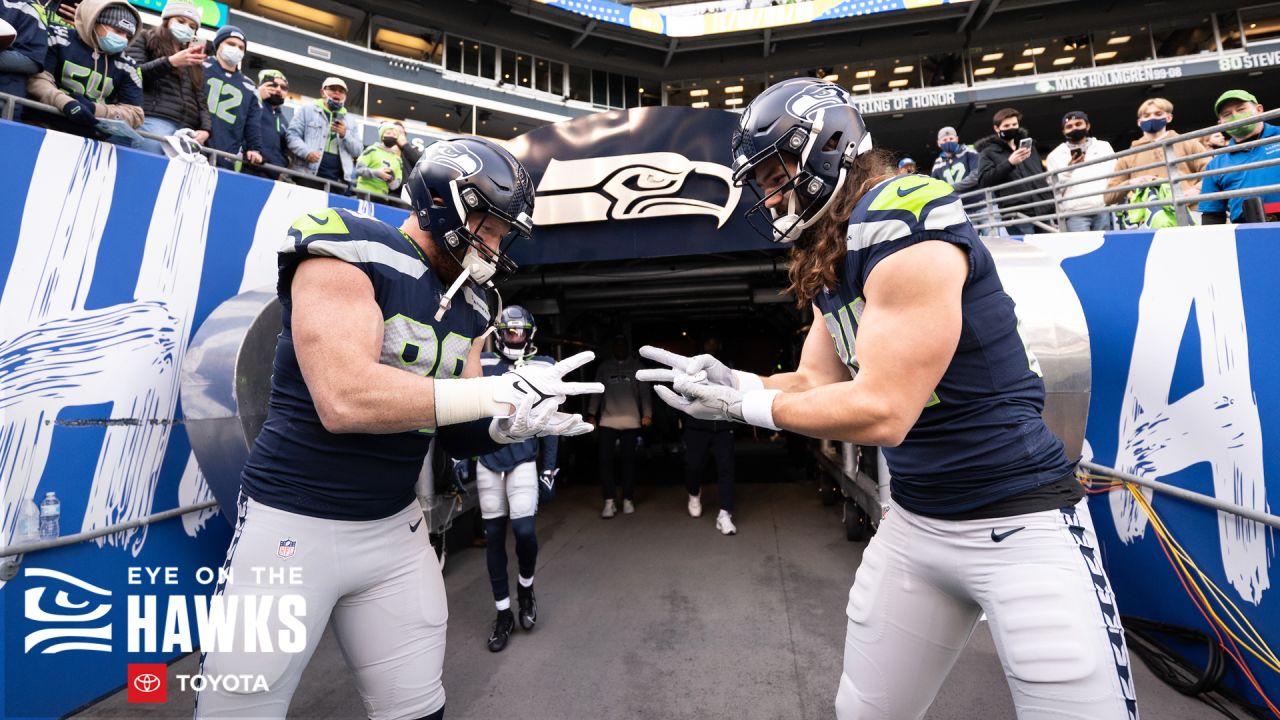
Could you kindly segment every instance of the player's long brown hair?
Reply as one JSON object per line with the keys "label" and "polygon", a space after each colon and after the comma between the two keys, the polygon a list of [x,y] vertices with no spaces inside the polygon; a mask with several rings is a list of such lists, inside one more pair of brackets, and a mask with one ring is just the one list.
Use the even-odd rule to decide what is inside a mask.
{"label": "player's long brown hair", "polygon": [[791,252],[788,290],[796,300],[798,307],[805,308],[824,287],[833,288],[837,286],[847,250],[847,228],[850,215],[860,198],[876,184],[892,176],[892,155],[885,150],[874,149],[857,157],[848,177],[834,200],[825,211],[801,236],[794,244]]}

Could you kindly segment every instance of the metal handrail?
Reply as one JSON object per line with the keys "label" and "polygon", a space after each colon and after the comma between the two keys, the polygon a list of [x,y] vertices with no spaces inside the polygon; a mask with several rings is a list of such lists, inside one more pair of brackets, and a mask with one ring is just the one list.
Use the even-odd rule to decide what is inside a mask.
{"label": "metal handrail", "polygon": [[215,507],[218,505],[217,501],[212,500],[175,508],[132,520],[97,529],[51,539],[9,546],[0,548],[0,558],[30,553],[79,543],[123,531]]}
{"label": "metal handrail", "polygon": [[1162,482],[1145,478],[1087,461],[1080,461],[1079,466],[1093,473],[1106,476],[1161,492],[1187,501],[1206,506],[1275,528],[1280,529],[1280,517],[1264,512]]}
{"label": "metal handrail", "polygon": [[[1280,142],[1280,136],[1261,138],[1230,146],[1181,156],[1173,155],[1171,148],[1176,144],[1210,134],[1280,117],[1280,108],[1244,118],[1183,133],[1082,162],[1059,170],[1052,170],[964,193],[960,197],[966,211],[976,216],[974,224],[977,229],[991,229],[1033,222],[1052,231],[1060,230],[1044,223],[1073,217],[1157,207],[1175,206],[1181,223],[1191,224],[1189,208],[1201,201],[1261,196],[1275,191],[1275,186],[1254,187],[1188,196],[1178,187],[1181,183],[1200,180],[1205,177],[1280,165],[1280,157],[1228,167],[1182,173],[1178,168],[1182,164],[1227,153],[1237,152]],[[1162,185],[1170,183],[1172,197],[1168,201],[1137,203],[1118,203],[1074,210],[1063,210],[1058,206],[1065,200],[1077,200]],[[1164,150],[1164,160],[1087,178],[1057,182],[1062,174],[1157,148]],[[1165,168],[1167,177],[1148,182],[1119,185],[1064,197],[1061,191],[1067,188],[1117,177],[1127,177],[1161,167]],[[1052,198],[1009,205],[1009,201],[1027,198],[1048,191]],[[1054,212],[1031,217],[1022,211],[1054,205]],[[1018,188],[1016,192],[996,197],[996,191]],[[1037,180],[1045,180],[1044,186],[1032,186]]]}
{"label": "metal handrail", "polygon": [[[410,207],[402,198],[361,189],[352,184],[321,177],[316,175],[268,163],[250,163],[243,156],[196,144],[197,151],[211,158],[219,158],[242,163],[246,166],[269,173],[274,173],[294,178],[299,178],[311,183],[321,184],[326,192],[352,195],[380,201],[384,204],[405,208]],[[35,109],[57,116],[62,114],[56,107],[26,98],[0,92],[0,117],[13,122],[14,106],[18,105]],[[163,142],[168,136],[157,134],[134,128],[138,135],[147,139]]]}

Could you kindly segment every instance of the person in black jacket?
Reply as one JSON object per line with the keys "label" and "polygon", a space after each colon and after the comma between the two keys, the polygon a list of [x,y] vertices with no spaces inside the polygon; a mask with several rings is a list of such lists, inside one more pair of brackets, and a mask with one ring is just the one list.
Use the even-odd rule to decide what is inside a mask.
{"label": "person in black jacket", "polygon": [[[1045,168],[1036,148],[1028,134],[1020,125],[1022,113],[1014,108],[1003,108],[993,115],[993,127],[995,134],[978,142],[975,147],[981,156],[978,172],[978,188],[988,188],[1043,173]],[[996,190],[995,197],[1001,198],[1035,189],[1039,192],[997,202],[1002,209],[1043,200],[1053,201],[1044,177]],[[1034,234],[1038,230],[1030,218],[1054,213],[1052,202],[1039,206],[1003,213],[1001,220],[1009,220],[1026,215],[1028,221],[1004,227],[1010,235]]]}
{"label": "person in black jacket", "polygon": [[[288,90],[288,80],[281,71],[274,69],[263,69],[258,76],[257,99],[260,110],[258,114],[261,140],[261,152],[264,163],[279,167],[288,168],[291,161],[287,140],[288,119],[284,116],[282,109]],[[289,176],[250,165],[243,167],[247,173],[271,179],[290,181]]]}
{"label": "person in black jacket", "polygon": [[[194,5],[183,0],[170,0],[161,13],[161,25],[140,32],[125,53],[138,64],[143,84],[143,108],[145,117],[139,129],[158,135],[172,135],[183,127],[194,131],[193,140],[201,144],[207,142],[211,129],[210,118],[203,94],[204,77],[202,64],[206,58],[203,43],[194,40],[201,21],[201,10]],[[160,140],[144,139],[139,149],[164,155]]]}
{"label": "person in black jacket", "polygon": [[398,129],[397,144],[400,150],[401,160],[403,167],[403,172],[402,177],[408,178],[410,172],[421,158],[423,153],[422,149],[415,145],[409,140],[404,123],[399,121],[394,122]]}

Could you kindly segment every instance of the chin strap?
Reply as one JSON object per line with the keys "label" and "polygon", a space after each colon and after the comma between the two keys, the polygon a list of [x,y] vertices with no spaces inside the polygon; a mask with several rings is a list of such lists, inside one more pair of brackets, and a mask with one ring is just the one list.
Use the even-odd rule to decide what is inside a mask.
{"label": "chin strap", "polygon": [[463,285],[470,277],[469,273],[464,270],[458,276],[445,294],[441,298],[437,311],[434,317],[435,321],[439,322],[451,306],[453,297]]}

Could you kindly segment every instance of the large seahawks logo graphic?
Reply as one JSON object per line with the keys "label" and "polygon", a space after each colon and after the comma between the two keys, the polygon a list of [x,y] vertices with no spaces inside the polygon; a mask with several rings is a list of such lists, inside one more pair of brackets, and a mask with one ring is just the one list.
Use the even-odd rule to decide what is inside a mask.
{"label": "large seahawks logo graphic", "polygon": [[[655,152],[564,161],[552,159],[537,188],[534,221],[537,226],[610,220],[627,220],[702,214],[716,217],[718,229],[727,222],[738,204],[741,190],[733,185],[729,168],[716,163],[693,161],[676,152]],[[687,182],[694,175],[711,176],[723,182],[724,192],[711,198],[703,191],[695,198]]]}
{"label": "large seahawks logo graphic", "polygon": [[458,173],[458,179],[469,177],[479,172],[483,167],[482,160],[461,143],[453,143],[437,142],[427,148],[426,153],[433,163],[449,167]]}
{"label": "large seahawks logo graphic", "polygon": [[801,120],[814,121],[820,112],[829,108],[852,105],[849,93],[839,86],[828,84],[823,84],[808,88],[789,99],[785,109],[787,113]]}

